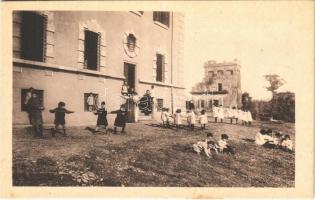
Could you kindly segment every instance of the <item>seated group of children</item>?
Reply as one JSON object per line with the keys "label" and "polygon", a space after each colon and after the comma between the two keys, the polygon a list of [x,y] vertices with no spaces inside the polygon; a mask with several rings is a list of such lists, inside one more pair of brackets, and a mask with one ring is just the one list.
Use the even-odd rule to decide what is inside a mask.
{"label": "seated group of children", "polygon": [[256,134],[255,139],[255,144],[270,148],[280,148],[286,151],[292,152],[293,150],[293,143],[288,134],[285,135],[278,131],[275,131],[274,135],[273,132],[271,129],[262,129]]}
{"label": "seated group of children", "polygon": [[193,149],[197,154],[201,154],[199,153],[204,152],[206,156],[210,158],[212,154],[212,152],[219,153],[219,152],[224,153],[231,154],[235,154],[235,152],[233,148],[229,145],[228,146],[228,141],[229,137],[227,134],[223,134],[222,133],[221,138],[217,143],[215,140],[212,133],[208,132],[207,134],[207,138],[203,141],[200,141],[194,144],[193,145]]}
{"label": "seated group of children", "polygon": [[192,130],[194,130],[196,122],[197,122],[198,120],[201,125],[201,129],[205,129],[208,122],[206,111],[204,110],[201,111],[200,115],[196,115],[194,111],[192,110],[187,110],[187,114],[182,114],[181,109],[177,109],[175,113],[172,116],[169,112],[169,109],[167,108],[162,108],[161,118],[163,127],[170,127],[170,118],[174,118],[173,119],[174,124],[177,129],[181,127],[183,123],[183,118],[186,118],[188,127]]}

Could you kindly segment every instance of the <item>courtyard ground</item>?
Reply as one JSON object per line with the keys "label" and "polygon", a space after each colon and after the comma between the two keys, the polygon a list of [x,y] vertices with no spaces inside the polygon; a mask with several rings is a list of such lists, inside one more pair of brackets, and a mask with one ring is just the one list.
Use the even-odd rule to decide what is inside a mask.
{"label": "courtyard ground", "polygon": [[[289,134],[294,142],[294,124],[276,124],[256,122],[250,127],[225,123],[208,123],[206,131],[197,130],[193,131],[184,130],[164,129],[159,126],[159,122],[146,122],[127,124],[127,134],[112,134],[106,135],[98,134],[94,135],[83,127],[68,127],[68,137],[58,136],[52,139],[48,126],[44,133],[44,139],[35,139],[23,128],[13,128],[13,185],[70,186],[167,186],[198,187],[202,186],[215,187],[294,187],[295,173],[295,154],[286,152],[279,149],[268,149],[254,144],[252,140],[261,127],[277,129]],[[209,159],[204,155],[198,155],[192,151],[192,144],[200,140],[204,140],[207,131],[211,131],[217,140],[223,132],[230,136],[230,143],[236,150],[236,155],[216,154]]]}

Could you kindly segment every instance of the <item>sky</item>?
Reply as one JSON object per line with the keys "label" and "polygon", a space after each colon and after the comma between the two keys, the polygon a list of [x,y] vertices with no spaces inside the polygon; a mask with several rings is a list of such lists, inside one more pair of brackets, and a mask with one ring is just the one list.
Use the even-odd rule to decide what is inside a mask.
{"label": "sky", "polygon": [[203,77],[203,64],[208,60],[216,60],[217,62],[239,60],[241,65],[241,88],[243,92],[248,92],[255,99],[262,99],[267,100],[271,98],[271,93],[264,88],[268,85],[263,76],[267,74],[277,74],[287,82],[278,91],[289,91],[296,92],[295,84],[296,80],[296,72],[299,68],[299,66],[312,64],[306,56],[305,50],[313,45],[310,35],[313,28],[310,24],[312,20],[311,12],[306,12],[304,4],[283,2],[243,2],[235,3],[231,2],[225,3],[214,3],[204,8],[194,9],[185,12],[185,53],[184,57],[185,69],[185,86],[189,89],[197,82],[201,81]]}

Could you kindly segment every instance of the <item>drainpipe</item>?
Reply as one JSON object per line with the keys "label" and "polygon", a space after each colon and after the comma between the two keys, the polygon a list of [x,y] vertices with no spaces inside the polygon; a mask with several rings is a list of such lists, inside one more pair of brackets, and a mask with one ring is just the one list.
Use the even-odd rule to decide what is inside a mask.
{"label": "drainpipe", "polygon": [[171,32],[171,58],[170,56],[171,62],[171,111],[173,115],[174,112],[174,104],[173,106],[174,102],[173,87],[173,38],[174,30],[173,32],[174,23],[173,16],[173,12],[171,12],[171,16],[172,14],[171,19],[172,21],[171,25],[172,23]]}

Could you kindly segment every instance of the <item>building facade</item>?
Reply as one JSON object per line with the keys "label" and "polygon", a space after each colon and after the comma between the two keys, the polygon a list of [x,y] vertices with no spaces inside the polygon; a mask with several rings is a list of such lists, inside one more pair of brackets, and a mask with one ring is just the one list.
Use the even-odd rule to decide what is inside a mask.
{"label": "building facade", "polygon": [[208,61],[204,64],[204,77],[202,81],[198,83],[193,87],[191,92],[194,103],[197,108],[202,109],[206,109],[211,110],[214,105],[218,106],[221,105],[224,107],[241,107],[241,76],[240,69],[241,67],[239,61],[235,59],[234,61],[230,62],[217,62],[212,60]]}
{"label": "building facade", "polygon": [[[76,111],[72,115],[67,117],[67,123],[71,125],[82,125],[95,123],[96,117],[88,110],[87,99],[91,93],[96,104],[102,101],[106,101],[106,106],[109,111],[118,109],[124,101],[121,97],[121,88],[124,81],[141,96],[154,85],[158,107],[173,107],[178,108],[185,107],[185,102],[173,100],[184,95],[183,72],[183,35],[184,17],[182,13],[166,12],[144,12],[140,11],[120,12],[60,11],[14,11],[13,17],[13,125],[29,124],[25,109],[22,102],[28,88],[33,87],[39,96],[45,109],[43,113],[44,122],[52,125],[54,116],[48,110],[56,107],[59,101],[64,101],[68,109]],[[115,117],[110,115],[108,119]]]}

